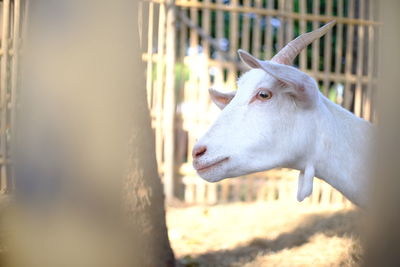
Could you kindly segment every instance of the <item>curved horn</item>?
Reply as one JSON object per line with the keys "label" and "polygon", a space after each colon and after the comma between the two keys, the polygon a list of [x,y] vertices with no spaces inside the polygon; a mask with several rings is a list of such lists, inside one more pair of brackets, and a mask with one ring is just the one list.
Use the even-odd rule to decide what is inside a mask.
{"label": "curved horn", "polygon": [[271,61],[282,64],[291,65],[295,57],[306,47],[315,40],[321,37],[325,34],[337,23],[334,19],[322,27],[309,33],[305,33],[290,42],[273,57]]}

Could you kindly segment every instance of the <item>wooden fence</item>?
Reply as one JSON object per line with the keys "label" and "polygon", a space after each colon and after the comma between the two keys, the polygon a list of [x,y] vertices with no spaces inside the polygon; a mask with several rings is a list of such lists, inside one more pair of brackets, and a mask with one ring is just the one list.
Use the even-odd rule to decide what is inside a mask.
{"label": "wooden fence", "polygon": [[[257,175],[226,180],[218,184],[205,183],[197,177],[191,166],[191,150],[195,142],[217,116],[219,111],[210,102],[207,88],[214,87],[224,91],[234,90],[238,75],[245,70],[237,58],[237,48],[243,48],[259,58],[269,59],[288,42],[300,34],[312,30],[333,19],[337,20],[337,25],[324,37],[316,41],[301,53],[295,63],[298,67],[316,79],[322,92],[334,101],[367,120],[374,120],[372,97],[374,85],[375,64],[374,57],[376,33],[379,25],[373,16],[374,0],[317,0],[313,1],[299,0],[176,0],[143,2],[143,31],[149,38],[143,38],[143,46],[148,49],[142,58],[147,61],[147,79],[148,99],[156,135],[157,158],[160,172],[165,182],[167,200],[177,196],[189,202],[200,202],[215,203],[220,201],[266,199],[281,199],[287,187],[296,188],[295,179],[283,179],[289,172],[277,170]],[[318,181],[314,188],[318,188],[309,202],[344,202],[334,190]],[[281,173],[278,180],[276,173]]]}

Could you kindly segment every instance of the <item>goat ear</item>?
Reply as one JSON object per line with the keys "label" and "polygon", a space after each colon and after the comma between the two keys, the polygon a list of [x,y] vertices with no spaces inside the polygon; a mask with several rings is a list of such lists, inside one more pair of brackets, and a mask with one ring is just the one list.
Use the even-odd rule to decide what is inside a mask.
{"label": "goat ear", "polygon": [[246,51],[241,49],[239,49],[238,52],[240,58],[242,62],[246,64],[249,68],[261,68],[260,61],[261,60],[259,60]]}
{"label": "goat ear", "polygon": [[226,105],[228,105],[231,100],[232,100],[236,93],[236,91],[234,91],[227,93],[220,92],[214,89],[210,88],[209,91],[212,100],[220,109],[224,109]]}
{"label": "goat ear", "polygon": [[287,92],[293,96],[295,100],[297,105],[303,108],[313,108],[318,101],[319,97],[319,92],[318,87],[315,81],[309,76],[303,72],[291,66],[276,63],[269,61],[259,61],[261,68],[265,70],[269,74],[275,78],[279,81],[284,83],[288,85],[291,89]]}

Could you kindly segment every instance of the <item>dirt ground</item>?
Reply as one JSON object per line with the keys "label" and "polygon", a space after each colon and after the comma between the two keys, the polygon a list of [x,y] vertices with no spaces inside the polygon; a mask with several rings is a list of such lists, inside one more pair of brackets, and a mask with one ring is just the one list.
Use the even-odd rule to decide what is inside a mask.
{"label": "dirt ground", "polygon": [[236,267],[243,266],[247,267],[260,266],[360,266],[361,251],[359,230],[362,225],[362,213],[354,208],[328,208],[305,205],[295,202],[285,203],[242,203],[211,206],[169,207],[167,211],[167,220],[169,231],[169,235],[176,257],[183,266],[232,266]]}

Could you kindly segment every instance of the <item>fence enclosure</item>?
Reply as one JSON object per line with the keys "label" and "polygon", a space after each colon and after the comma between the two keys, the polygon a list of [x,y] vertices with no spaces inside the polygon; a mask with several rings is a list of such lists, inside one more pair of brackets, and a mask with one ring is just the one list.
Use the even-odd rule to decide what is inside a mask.
{"label": "fence enclosure", "polygon": [[[241,48],[262,59],[269,59],[288,42],[300,34],[313,30],[334,19],[338,23],[326,36],[316,41],[301,53],[294,63],[301,69],[316,79],[321,91],[332,100],[359,116],[371,121],[374,117],[372,100],[375,70],[374,55],[376,34],[379,24],[374,17],[374,2],[370,0],[319,0],[315,1],[297,0],[170,0],[143,2],[142,11],[144,15],[142,31],[148,33],[148,39],[143,38],[143,45],[147,50],[142,57],[147,63],[147,85],[149,106],[156,135],[156,150],[160,173],[164,180],[167,198],[180,197],[191,203],[213,203],[224,201],[266,199],[294,199],[297,181],[296,171],[276,170],[234,179],[228,179],[216,184],[207,183],[198,177],[191,166],[192,159],[191,150],[195,142],[218,115],[218,109],[209,101],[208,88],[213,87],[223,91],[235,90],[237,77],[245,70],[238,59],[237,49]],[[309,203],[346,203],[341,195],[328,185],[316,178],[314,185],[314,192]]]}
{"label": "fence enclosure", "polygon": [[[140,15],[142,39],[144,51],[143,58],[147,63],[147,79],[148,101],[156,136],[156,153],[160,173],[163,179],[167,198],[180,197],[191,203],[214,203],[222,201],[245,201],[267,199],[294,199],[297,180],[295,171],[275,170],[239,178],[225,180],[216,184],[206,183],[198,177],[191,166],[191,150],[195,142],[218,115],[219,111],[210,101],[207,88],[213,87],[223,91],[235,90],[237,77],[246,69],[238,60],[237,49],[242,48],[262,59],[269,59],[288,42],[300,34],[312,30],[333,19],[337,20],[337,25],[324,37],[316,41],[301,53],[294,64],[316,79],[322,92],[334,101],[367,120],[374,119],[372,98],[374,86],[375,63],[374,56],[376,34],[379,24],[373,16],[375,7],[372,0],[197,0],[150,0],[142,2]],[[17,90],[18,50],[28,1],[14,0],[2,0],[0,4],[1,41],[0,62],[0,192],[7,193],[12,189],[11,146],[13,140]],[[343,202],[343,197],[329,186],[318,180],[314,182],[314,193],[309,202]]]}

